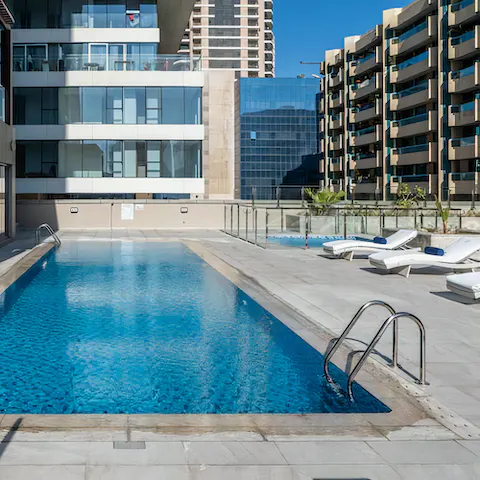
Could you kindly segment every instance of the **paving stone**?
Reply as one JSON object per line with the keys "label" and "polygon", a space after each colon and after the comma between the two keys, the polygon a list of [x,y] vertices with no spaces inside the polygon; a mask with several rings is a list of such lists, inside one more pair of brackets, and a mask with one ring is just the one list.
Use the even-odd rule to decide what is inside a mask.
{"label": "paving stone", "polygon": [[0,478],[3,480],[85,480],[85,467],[81,466],[46,466],[42,467],[36,466],[0,466]]}

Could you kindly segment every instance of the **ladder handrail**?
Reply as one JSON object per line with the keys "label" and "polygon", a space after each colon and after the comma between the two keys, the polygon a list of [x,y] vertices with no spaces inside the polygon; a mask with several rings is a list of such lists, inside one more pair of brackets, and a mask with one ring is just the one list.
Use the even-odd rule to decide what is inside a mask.
{"label": "ladder handrail", "polygon": [[407,312],[401,312],[392,315],[387,319],[379,330],[374,338],[363,354],[362,356],[348,377],[348,393],[351,400],[353,397],[352,385],[355,378],[370,354],[392,322],[396,325],[399,318],[409,318],[415,322],[419,328],[420,334],[420,373],[419,384],[424,385],[426,384],[426,348],[425,350],[426,334],[425,327],[419,318],[414,315]]}
{"label": "ladder handrail", "polygon": [[[329,373],[329,363],[331,359],[359,319],[366,310],[374,306],[381,306],[388,310],[391,316],[395,315],[396,311],[388,304],[380,300],[374,300],[367,303],[361,307],[348,325],[342,334],[332,346],[325,356],[324,363],[324,373],[328,382],[332,383],[333,381]],[[393,366],[397,366],[398,360],[398,325],[395,320],[393,334]]]}
{"label": "ladder handrail", "polygon": [[40,242],[40,233],[42,228],[46,230],[49,234],[49,236],[52,236],[54,240],[56,245],[59,246],[61,245],[61,242],[59,238],[51,226],[47,223],[43,223],[37,227],[35,234],[36,236],[36,244],[38,245]]}

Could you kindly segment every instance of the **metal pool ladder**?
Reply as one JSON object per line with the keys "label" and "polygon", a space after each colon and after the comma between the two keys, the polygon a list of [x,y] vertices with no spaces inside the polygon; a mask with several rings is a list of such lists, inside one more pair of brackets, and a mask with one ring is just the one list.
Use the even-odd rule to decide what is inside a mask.
{"label": "metal pool ladder", "polygon": [[409,318],[417,324],[420,334],[420,377],[418,383],[422,385],[426,385],[426,336],[425,327],[418,317],[407,312],[401,312],[397,313],[389,304],[379,300],[374,300],[367,303],[361,307],[338,339],[332,346],[325,357],[324,364],[324,370],[325,376],[328,382],[333,383],[333,380],[329,373],[329,363],[354,326],[366,310],[374,306],[380,306],[388,310],[390,316],[386,319],[354,368],[349,375],[348,380],[348,393],[351,399],[353,399],[353,392],[352,387],[354,380],[368,358],[390,325],[393,323],[393,350],[391,367],[398,367],[398,320],[401,318]]}
{"label": "metal pool ladder", "polygon": [[40,244],[40,234],[42,229],[45,229],[49,234],[49,236],[52,236],[56,245],[59,246],[61,245],[61,242],[59,238],[53,229],[49,224],[45,223],[43,223],[37,227],[35,234],[36,241],[36,245]]}

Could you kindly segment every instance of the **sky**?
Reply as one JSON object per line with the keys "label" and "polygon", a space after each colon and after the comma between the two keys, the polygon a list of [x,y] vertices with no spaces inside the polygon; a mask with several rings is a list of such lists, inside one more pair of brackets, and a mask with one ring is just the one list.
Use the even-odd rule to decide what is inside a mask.
{"label": "sky", "polygon": [[311,66],[300,65],[300,61],[320,62],[324,60],[324,50],[339,48],[343,47],[343,38],[347,36],[361,35],[382,22],[382,11],[391,8],[403,7],[413,0],[274,0],[274,31],[276,39],[276,77],[295,77],[300,74],[318,73],[320,67],[315,65]]}

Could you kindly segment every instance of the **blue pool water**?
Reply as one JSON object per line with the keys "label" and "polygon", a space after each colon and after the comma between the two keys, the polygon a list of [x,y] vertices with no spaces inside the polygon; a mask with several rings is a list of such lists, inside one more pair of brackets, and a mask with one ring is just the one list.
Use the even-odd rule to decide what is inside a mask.
{"label": "blue pool water", "polygon": [[58,251],[45,257],[1,296],[0,375],[0,411],[6,413],[64,414],[71,413],[160,413],[164,414],[185,413],[310,413],[385,412],[389,409],[358,385],[354,387],[356,402],[350,402],[345,394],[346,376],[332,365],[332,371],[340,386],[332,388],[323,378],[322,363],[324,357],[181,243],[65,242]]}
{"label": "blue pool water", "polygon": [[[270,243],[279,244],[283,246],[294,247],[301,247],[305,248],[305,236],[295,235],[276,235],[274,236],[268,236],[268,242]],[[310,235],[308,238],[308,246],[311,248],[318,248],[322,247],[324,243],[336,240],[344,240],[344,236],[328,236]],[[357,240],[369,241],[366,239],[353,236],[349,236],[346,238],[353,240]]]}

